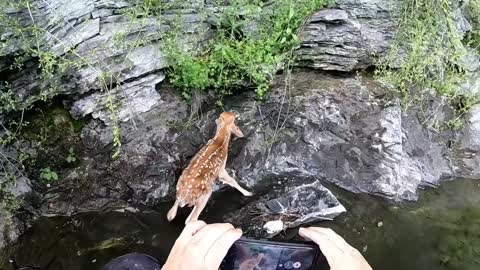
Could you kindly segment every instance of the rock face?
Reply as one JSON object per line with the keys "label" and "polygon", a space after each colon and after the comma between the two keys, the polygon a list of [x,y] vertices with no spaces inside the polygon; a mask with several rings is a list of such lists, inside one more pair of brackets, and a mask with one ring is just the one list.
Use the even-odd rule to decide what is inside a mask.
{"label": "rock face", "polygon": [[[441,179],[454,175],[449,158],[444,156],[446,139],[424,130],[413,112],[409,114],[403,113],[397,100],[386,102],[382,99],[389,91],[368,78],[335,78],[319,76],[312,73],[302,73],[294,76],[291,97],[278,115],[283,90],[283,86],[277,86],[276,91],[260,111],[247,104],[237,103],[235,108],[248,120],[243,124],[253,137],[243,147],[242,152],[238,154],[232,162],[232,166],[249,186],[253,186],[264,172],[272,172],[279,175],[293,172],[306,176],[322,176],[342,187],[350,191],[371,193],[398,200],[402,199],[413,200],[417,197],[417,188],[422,185],[438,184]],[[270,140],[276,141],[273,145],[267,146]],[[263,123],[260,127],[256,122]]]}
{"label": "rock face", "polygon": [[[346,210],[323,184],[332,183],[351,192],[369,193],[395,200],[416,200],[419,187],[426,185],[438,185],[442,180],[454,177],[480,178],[479,107],[474,107],[461,132],[433,132],[424,128],[414,109],[403,112],[398,100],[390,95],[391,90],[364,75],[329,75],[314,71],[296,71],[287,86],[279,75],[266,102],[258,102],[253,93],[245,93],[225,99],[225,110],[236,110],[241,116],[237,123],[246,137],[232,140],[227,167],[231,175],[257,194],[224,218],[259,236],[271,236],[283,229],[317,220],[333,218]],[[174,199],[176,180],[191,158],[215,132],[214,120],[221,112],[207,95],[199,100],[197,114],[192,116],[191,106],[163,82],[167,63],[165,55],[160,49],[163,35],[171,28],[169,22],[180,17],[183,33],[181,45],[191,49],[207,40],[214,29],[194,12],[196,5],[205,5],[205,1],[193,1],[192,9],[169,10],[162,20],[146,17],[128,19],[129,1],[88,0],[84,1],[58,0],[46,1],[32,1],[34,21],[47,31],[44,37],[56,57],[88,59],[89,64],[81,65],[76,72],[52,79],[60,83],[57,92],[68,97],[64,102],[75,118],[87,118],[79,139],[78,166],[65,168],[60,171],[61,180],[47,188],[43,186],[39,210],[42,215],[72,215],[80,212],[139,204],[152,206]],[[299,65],[324,70],[349,71],[372,66],[374,55],[385,54],[395,32],[394,18],[400,1],[360,0],[338,0],[335,8],[318,11],[311,19],[301,34],[302,44],[297,53]],[[35,68],[27,65],[26,69],[8,78],[20,99],[25,100],[45,89]],[[7,230],[4,216],[0,213],[0,246],[18,236],[22,229]],[[118,130],[121,136],[122,151],[118,159],[112,159],[113,135]],[[30,192],[29,180],[23,177],[13,192],[17,197]],[[29,14],[24,10],[7,10],[7,14],[21,16],[29,24]],[[478,80],[474,75],[466,89],[478,89]],[[112,125],[111,109],[116,111],[119,129]],[[478,72],[478,63],[472,60],[470,73]],[[457,18],[464,29],[468,28],[460,13]],[[192,33],[203,33],[200,40],[192,39]],[[213,201],[206,209],[217,207]],[[125,46],[118,39],[135,46]]]}
{"label": "rock face", "polygon": [[[77,67],[49,80],[55,88],[55,94],[78,95],[83,97],[75,103],[73,109],[74,115],[81,116],[89,114],[109,122],[105,107],[106,92],[113,92],[115,105],[120,113],[120,121],[132,120],[138,114],[150,109],[159,100],[154,91],[154,86],[165,78],[161,72],[168,64],[162,48],[162,39],[171,28],[171,22],[179,20],[181,26],[180,33],[182,34],[179,46],[188,48],[197,46],[211,35],[210,25],[193,11],[196,6],[205,4],[201,1],[192,1],[190,8],[167,11],[157,18],[153,16],[136,18],[132,14],[135,1],[114,1],[90,0],[78,2],[69,0],[39,1],[31,2],[32,15],[36,26],[47,30],[40,38],[44,40],[43,45],[53,53],[52,57],[59,57],[76,63]],[[28,103],[35,101],[32,96],[44,92],[50,87],[42,79],[36,67],[27,62],[26,68],[17,74],[12,75],[9,79],[18,99]],[[8,9],[6,15],[20,19],[24,25],[31,25],[32,21],[27,10]],[[0,51],[1,59],[16,52],[14,47]]]}
{"label": "rock face", "polygon": [[[321,10],[313,15],[300,33],[301,47],[296,53],[299,58],[298,66],[308,67],[325,70],[348,71],[367,68],[374,65],[375,59],[386,55],[398,29],[398,25],[396,21],[399,16],[403,1],[397,0],[337,0],[334,8]],[[457,7],[453,13],[454,21],[461,36],[471,29],[469,21],[458,5],[454,3]]]}
{"label": "rock face", "polygon": [[[479,171],[472,166],[480,161],[476,155],[459,155],[456,147],[461,142],[476,145],[476,141],[467,137],[477,131],[475,116],[466,126],[463,134],[445,133],[431,133],[419,122],[414,109],[403,113],[397,101],[388,97],[389,90],[367,77],[337,77],[311,72],[298,72],[293,75],[291,87],[286,93],[280,77],[266,103],[258,103],[250,93],[226,99],[225,109],[238,111],[242,117],[237,121],[246,138],[232,140],[227,167],[240,184],[252,189],[258,196],[248,202],[247,209],[272,207],[270,217],[258,219],[266,222],[282,217],[286,227],[295,226],[308,220],[307,215],[295,219],[283,213],[290,205],[295,213],[305,213],[305,209],[317,205],[319,209],[312,212],[313,218],[330,218],[342,212],[341,206],[334,203],[334,196],[323,188],[315,179],[333,183],[349,191],[369,193],[396,200],[416,200],[418,188],[424,185],[436,185],[452,177],[480,178]],[[94,119],[82,130],[85,149],[82,166],[66,173],[66,179],[48,191],[40,212],[48,215],[69,214],[112,206],[124,206],[132,203],[152,205],[173,199],[176,179],[192,157],[215,132],[214,120],[221,112],[204,103],[200,118],[189,121],[188,105],[164,85],[158,89],[161,105],[155,105],[134,124],[129,121],[121,124],[122,152],[119,160],[110,160],[112,128]],[[237,209],[235,220],[259,218],[258,211]],[[295,201],[299,197],[312,198],[305,202]],[[307,194],[326,194],[308,197]],[[466,167],[454,164],[471,164]]]}
{"label": "rock face", "polygon": [[321,10],[313,15],[301,33],[300,37],[302,41],[301,47],[297,52],[300,66],[311,67],[326,70],[351,71],[368,67],[373,65],[374,56],[385,55],[396,32],[395,18],[399,15],[398,11],[402,2],[397,0],[382,1],[378,0],[363,0],[359,1],[345,0],[338,0],[335,8]]}

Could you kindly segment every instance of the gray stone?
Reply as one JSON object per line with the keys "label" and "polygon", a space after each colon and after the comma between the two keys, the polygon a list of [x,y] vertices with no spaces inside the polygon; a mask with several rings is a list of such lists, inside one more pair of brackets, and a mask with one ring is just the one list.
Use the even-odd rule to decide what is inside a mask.
{"label": "gray stone", "polygon": [[393,0],[388,1],[370,0],[353,1],[349,0],[336,1],[336,8],[320,10],[312,16],[300,34],[301,46],[296,52],[298,59],[298,65],[326,70],[350,71],[367,67],[373,65],[375,57],[385,55],[396,32],[396,25],[394,21],[398,15],[398,11],[401,1]]}
{"label": "gray stone", "polygon": [[23,232],[24,231],[24,227],[23,223],[18,220],[17,218],[13,217],[9,217],[0,211],[0,250],[9,244],[10,244],[15,242]]}
{"label": "gray stone", "polygon": [[[0,172],[0,186],[1,188],[0,193],[3,194],[7,192],[11,195],[13,195],[19,205],[23,204],[24,196],[32,192],[32,189],[30,181],[25,175],[26,175],[24,168],[18,160],[17,151],[13,148],[4,146],[0,146],[0,166],[3,168]],[[4,198],[0,198],[0,249],[17,240],[17,239],[25,229],[25,224],[16,217],[14,213],[7,213],[4,208],[5,204]],[[0,134],[0,138],[3,134],[3,130]]]}
{"label": "gray stone", "polygon": [[[186,49],[201,48],[200,43],[204,42],[211,34],[210,26],[196,13],[189,13],[184,10],[178,10],[159,19],[157,17],[133,18],[126,13],[134,2],[93,0],[81,1],[62,0],[42,1],[32,1],[31,11],[36,25],[46,30],[42,38],[42,49],[51,50],[55,56],[66,58],[78,63],[80,67],[68,69],[61,74],[44,83],[36,67],[30,66],[8,78],[15,90],[15,94],[26,103],[32,103],[36,101],[35,97],[51,85],[55,86],[55,94],[72,95],[81,95],[98,91],[97,95],[91,97],[103,98],[101,91],[121,84],[125,87],[129,85],[135,86],[142,83],[142,77],[159,71],[168,66],[165,54],[162,50],[162,38],[170,28],[169,23],[177,23],[178,18],[182,22],[185,38],[179,37],[180,46]],[[32,25],[28,10],[11,10],[10,14],[25,21],[24,25]],[[20,49],[14,47],[2,51],[0,63],[5,63],[3,57],[7,57]],[[8,35],[2,39],[8,39]],[[138,79],[138,83],[132,82]],[[99,115],[103,119],[107,119]]]}
{"label": "gray stone", "polygon": [[454,148],[453,153],[455,157],[455,170],[458,176],[467,178],[478,179],[480,174],[480,105],[474,105],[465,118],[464,126],[462,131],[462,135]]}
{"label": "gray stone", "polygon": [[66,26],[62,30],[68,32],[62,35],[65,37],[60,41],[53,39],[54,45],[50,48],[55,55],[59,56],[64,54],[71,49],[75,47],[79,44],[97,35],[100,31],[100,21],[99,18],[87,21],[81,24],[77,27],[72,28],[71,26]]}
{"label": "gray stone", "polygon": [[[299,66],[328,70],[349,71],[366,68],[375,65],[375,60],[386,55],[398,30],[398,19],[403,1],[397,0],[337,0],[335,8],[320,10],[313,15],[300,33],[301,45],[296,52]],[[458,34],[462,37],[473,28],[462,10],[457,7],[458,3],[454,1],[453,18]],[[400,64],[399,60],[404,57],[404,51],[401,47],[399,58],[392,62],[396,67]]]}
{"label": "gray stone", "polygon": [[480,148],[480,105],[475,105],[466,116],[464,126],[460,136],[455,143],[452,148],[451,154],[452,158],[452,165],[456,174],[455,176],[460,177],[474,179],[480,179],[480,154],[479,156]]}
{"label": "gray stone", "polygon": [[[283,90],[282,86],[277,86],[265,105],[259,109],[246,102],[237,102],[233,107],[241,113],[243,119],[241,125],[248,139],[242,146],[242,151],[230,156],[233,158],[230,166],[249,187],[257,186],[263,174],[274,173],[280,176],[290,173],[307,176],[317,177],[321,176],[350,191],[371,193],[397,200],[403,199],[412,200],[417,199],[417,188],[422,185],[436,184],[452,173],[449,159],[444,157],[445,148],[426,132],[414,115],[402,113],[398,102],[387,102],[374,96],[383,96],[388,90],[377,83],[366,78],[355,78],[337,79],[312,73],[297,73],[293,79],[292,86],[295,91],[278,118],[279,105],[281,103]],[[274,135],[276,143],[268,146]],[[287,108],[296,108],[292,111],[287,113]],[[279,132],[275,133],[278,121]]]}
{"label": "gray stone", "polygon": [[[323,220],[330,220],[342,213],[346,211],[345,207],[338,201],[334,195],[317,180],[311,179],[295,179],[295,177],[282,178],[282,187],[267,193],[257,200],[225,216],[225,220],[240,227],[245,231],[251,232],[256,237],[265,237],[270,238],[281,232],[278,230],[262,230],[263,227],[273,220],[281,220],[284,225],[283,229],[292,228],[305,224]],[[277,209],[272,211],[272,204],[281,205],[281,210]],[[277,179],[273,176],[271,180]]]}
{"label": "gray stone", "polygon": [[474,105],[466,117],[466,122],[463,130],[464,134],[462,138],[462,144],[464,147],[476,150],[480,150],[480,105]]}
{"label": "gray stone", "polygon": [[[281,219],[285,227],[293,227],[320,219],[331,219],[345,210],[334,196],[319,180],[330,182],[350,191],[374,194],[395,200],[416,200],[420,186],[437,184],[452,177],[480,178],[478,106],[469,114],[463,132],[431,132],[420,123],[415,110],[402,111],[398,99],[390,97],[390,89],[367,77],[350,75],[341,77],[309,72],[297,72],[293,75],[290,89],[283,84],[283,78],[278,77],[268,99],[260,104],[251,92],[225,98],[225,109],[238,111],[242,117],[237,121],[246,138],[232,139],[227,167],[240,184],[251,188],[258,196],[247,199],[245,207],[234,210],[228,219],[263,236],[262,223]],[[215,128],[214,120],[220,113],[208,95],[193,101],[192,107],[164,83],[163,69],[169,65],[162,48],[162,39],[169,26],[180,15],[184,35],[179,41],[179,47],[195,52],[201,49],[214,30],[191,8],[168,11],[163,20],[140,18],[132,21],[125,13],[131,3],[123,1],[93,0],[78,2],[68,0],[32,1],[37,8],[32,14],[39,26],[48,30],[45,36],[46,43],[60,57],[79,57],[88,62],[56,79],[59,85],[57,94],[68,95],[71,100],[65,102],[75,117],[92,116],[82,131],[81,137],[84,154],[78,168],[65,170],[63,182],[44,192],[39,211],[45,216],[66,215],[112,207],[126,207],[130,204],[154,205],[174,198],[176,179],[196,152],[213,135]],[[375,57],[386,53],[396,30],[394,22],[401,0],[337,0],[335,8],[322,10],[313,15],[301,35],[302,43],[297,53],[299,65],[327,70],[350,71],[371,66]],[[27,101],[48,86],[42,82],[35,66],[27,62],[27,67],[13,76],[11,80],[17,95]],[[113,104],[119,121],[121,149],[118,159],[111,159],[113,134],[116,128],[112,124],[108,103]],[[30,190],[28,178],[18,178],[22,181],[14,190],[19,197]],[[478,61],[470,57],[466,63],[471,74],[478,73]],[[478,76],[473,76],[465,87],[478,94]],[[467,31],[469,27],[462,14],[456,14],[460,31]],[[15,238],[16,231],[4,230],[0,244]],[[21,10],[9,10],[10,14],[23,18],[29,24],[29,14]],[[19,50],[13,46],[1,58],[8,57]],[[256,26],[252,23],[247,30],[254,34]],[[5,227],[0,215],[0,231]],[[204,7],[203,0],[194,4]],[[76,55],[67,54],[72,49]]]}
{"label": "gray stone", "polygon": [[93,118],[101,120],[108,125],[112,125],[112,115],[111,106],[113,106],[115,111],[115,116],[119,122],[123,122],[137,118],[140,113],[148,111],[154,106],[158,104],[160,100],[160,95],[155,91],[155,86],[165,78],[164,74],[161,73],[157,74],[152,74],[122,85],[106,93],[100,93],[96,92],[74,102],[71,109],[72,113],[75,117],[84,117],[91,114]]}

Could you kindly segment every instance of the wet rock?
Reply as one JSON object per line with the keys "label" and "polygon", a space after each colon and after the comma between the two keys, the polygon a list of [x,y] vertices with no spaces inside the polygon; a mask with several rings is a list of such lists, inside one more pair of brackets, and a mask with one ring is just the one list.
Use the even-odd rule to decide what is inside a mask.
{"label": "wet rock", "polygon": [[[8,244],[17,240],[17,239],[25,229],[25,224],[11,212],[12,204],[22,206],[24,197],[32,191],[30,180],[25,176],[26,174],[24,168],[18,160],[18,155],[15,149],[4,146],[0,146],[0,164],[2,168],[0,172],[0,249]],[[0,137],[3,135],[0,131]]]}
{"label": "wet rock", "polygon": [[455,172],[461,177],[478,179],[480,174],[480,105],[475,105],[467,115],[462,132],[462,136],[457,143],[459,145],[454,145],[453,150],[455,158]]}
{"label": "wet rock", "polygon": [[2,213],[0,210],[0,249],[1,249],[8,245],[15,242],[25,230],[25,224],[19,220],[15,217],[12,217],[8,214]]}
{"label": "wet rock", "polygon": [[462,146],[476,150],[480,150],[480,105],[476,105],[471,108],[469,113],[466,118],[466,122],[464,128],[464,135],[462,138]]}
{"label": "wet rock", "polygon": [[275,187],[273,191],[261,196],[257,200],[226,216],[225,220],[231,222],[237,226],[241,226],[243,230],[256,237],[272,237],[284,229],[296,227],[300,225],[322,220],[330,220],[342,213],[346,211],[345,207],[338,201],[334,195],[317,180],[309,179],[297,179],[288,176],[286,179],[282,179],[282,184]]}

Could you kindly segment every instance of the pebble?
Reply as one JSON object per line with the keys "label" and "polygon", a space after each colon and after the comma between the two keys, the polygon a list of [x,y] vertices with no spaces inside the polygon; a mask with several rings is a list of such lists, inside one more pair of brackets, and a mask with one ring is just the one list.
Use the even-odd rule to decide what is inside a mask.
{"label": "pebble", "polygon": [[264,224],[263,229],[266,230],[268,234],[276,234],[280,232],[284,229],[284,225],[283,221],[279,220],[275,220],[273,221],[269,221]]}

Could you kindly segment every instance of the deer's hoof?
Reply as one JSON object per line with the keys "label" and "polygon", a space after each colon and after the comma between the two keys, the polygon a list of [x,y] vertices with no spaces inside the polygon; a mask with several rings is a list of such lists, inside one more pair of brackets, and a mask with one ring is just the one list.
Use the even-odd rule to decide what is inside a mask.
{"label": "deer's hoof", "polygon": [[249,197],[254,195],[255,194],[251,192],[247,192],[243,195]]}

